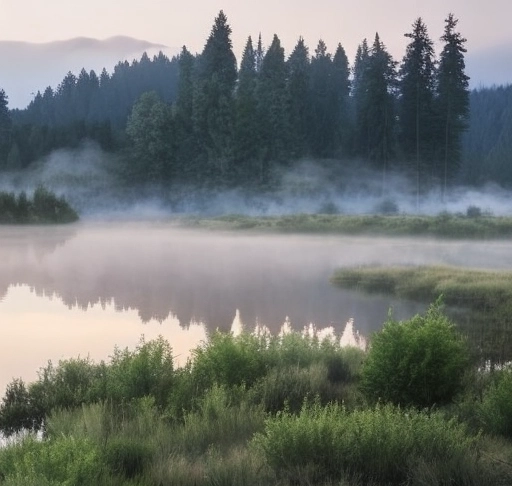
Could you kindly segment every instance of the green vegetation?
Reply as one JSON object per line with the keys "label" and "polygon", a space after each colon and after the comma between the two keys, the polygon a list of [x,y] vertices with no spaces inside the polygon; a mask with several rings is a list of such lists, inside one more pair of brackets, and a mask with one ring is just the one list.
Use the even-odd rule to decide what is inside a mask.
{"label": "green vegetation", "polygon": [[22,192],[16,196],[14,193],[0,192],[0,224],[41,224],[70,223],[78,220],[78,215],[70,206],[63,197],[58,197],[40,185],[34,192],[33,197],[29,198],[25,192]]}
{"label": "green vegetation", "polygon": [[398,322],[390,317],[381,331],[373,337],[370,349],[362,371],[362,386],[368,396],[403,406],[429,407],[450,403],[461,388],[463,375],[467,367],[469,355],[466,342],[459,336],[454,327],[441,312],[438,305],[432,305],[423,316],[418,315],[405,322]]}
{"label": "green vegetation", "polygon": [[357,289],[369,292],[391,294],[401,298],[429,303],[441,295],[448,308],[447,312],[459,325],[461,329],[468,337],[475,353],[480,357],[493,363],[504,363],[512,359],[512,272],[469,269],[441,266],[399,267],[369,267],[347,268],[336,271],[332,278],[332,282],[340,287]]}
{"label": "green vegetation", "polygon": [[235,214],[212,217],[185,217],[178,220],[180,224],[190,227],[215,230],[246,230],[270,232],[307,233],[324,233],[354,235],[413,236],[476,239],[506,238],[512,236],[512,217],[497,217],[482,215],[474,216],[472,209],[467,215],[442,213],[436,216],[424,216],[385,214],[363,215],[323,214],[299,214],[280,216],[250,216]]}
{"label": "green vegetation", "polygon": [[[329,486],[454,484],[459,485],[507,485],[512,479],[512,447],[509,424],[510,370],[494,372],[474,370],[477,381],[463,380],[460,371],[467,349],[437,305],[424,314],[403,323],[390,322],[375,336],[367,353],[355,348],[341,348],[336,340],[329,338],[322,340],[293,333],[278,337],[245,333],[238,336],[217,333],[193,351],[193,357],[184,368],[173,368],[171,346],[163,339],[140,343],[134,351],[116,349],[109,361],[97,364],[85,359],[70,359],[42,369],[36,382],[26,385],[19,378],[10,384],[0,407],[0,426],[5,435],[13,435],[10,444],[0,450],[0,485],[183,485],[312,485]],[[422,409],[426,400],[395,400],[393,391],[375,403],[378,386],[368,378],[380,361],[385,367],[388,357],[382,355],[383,340],[391,346],[397,359],[406,356],[408,363],[399,362],[400,380],[392,380],[397,369],[386,369],[391,386],[403,394],[407,375],[420,395],[422,375],[436,378],[429,383],[443,394],[435,408]],[[42,439],[27,430],[42,430]]]}

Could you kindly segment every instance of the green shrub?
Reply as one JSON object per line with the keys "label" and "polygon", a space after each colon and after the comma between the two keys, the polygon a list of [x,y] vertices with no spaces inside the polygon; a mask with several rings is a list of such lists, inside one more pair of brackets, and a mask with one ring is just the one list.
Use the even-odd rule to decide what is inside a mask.
{"label": "green shrub", "polygon": [[368,481],[375,481],[381,484],[402,484],[413,475],[418,464],[423,461],[434,467],[442,464],[447,475],[438,484],[479,484],[477,475],[474,483],[461,483],[467,471],[472,468],[477,457],[476,439],[468,435],[466,428],[452,420],[445,420],[440,413],[429,413],[412,410],[402,410],[391,405],[379,406],[373,409],[349,412],[340,405],[321,406],[316,403],[312,405],[305,405],[299,415],[283,412],[267,420],[264,433],[256,435],[253,441],[258,450],[262,451],[271,467],[280,475],[301,484],[315,484],[322,481],[356,477]]}
{"label": "green shrub", "polygon": [[244,384],[250,386],[259,378],[265,374],[266,370],[264,354],[266,343],[262,338],[246,333],[235,337],[230,333],[215,332],[207,342],[193,350],[193,359],[191,371],[193,381],[198,385],[201,390],[207,390],[215,384],[230,386],[237,386]]}
{"label": "green shrub", "polygon": [[156,405],[163,408],[167,405],[171,391],[173,380],[174,368],[172,350],[168,342],[161,335],[158,339],[146,342],[143,337],[134,352],[127,349],[121,350],[116,348],[107,369],[108,382],[107,397],[117,402],[128,401],[134,398],[140,398],[146,396],[154,397]]}
{"label": "green shrub", "polygon": [[7,482],[18,480],[28,484],[88,485],[94,484],[99,474],[101,467],[98,450],[90,440],[62,436],[54,439],[42,441],[30,435],[18,443],[4,449],[0,449],[0,475],[5,478]]}
{"label": "green shrub", "polygon": [[133,438],[128,438],[118,437],[111,440],[107,443],[103,452],[103,456],[105,463],[114,474],[123,476],[130,479],[141,475],[151,462],[153,454],[153,451],[145,443],[138,441]]}
{"label": "green shrub", "polygon": [[469,359],[469,352],[465,340],[457,333],[453,324],[442,313],[438,303],[430,306],[424,316],[418,315],[406,321],[398,322],[389,317],[382,330],[372,337],[368,354],[362,369],[362,388],[370,399],[387,401],[405,406],[429,407],[450,402],[461,389],[463,375]]}
{"label": "green shrub", "polygon": [[478,408],[478,415],[486,431],[512,438],[512,370],[508,369],[496,372],[497,376],[495,380],[488,389],[484,391],[482,401]]}

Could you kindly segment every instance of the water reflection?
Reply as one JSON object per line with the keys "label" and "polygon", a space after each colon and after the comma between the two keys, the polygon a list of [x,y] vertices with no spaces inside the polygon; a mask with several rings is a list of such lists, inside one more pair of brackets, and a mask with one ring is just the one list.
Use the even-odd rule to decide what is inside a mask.
{"label": "water reflection", "polygon": [[228,330],[237,319],[251,329],[257,326],[274,334],[281,332],[283,324],[299,331],[312,325],[319,329],[332,329],[337,336],[350,335],[346,323],[353,319],[360,335],[367,336],[382,325],[391,306],[397,319],[405,318],[423,310],[423,305],[398,301],[382,296],[369,296],[332,287],[328,280],[336,267],[374,263],[467,265],[491,268],[512,268],[512,242],[485,242],[463,243],[407,239],[228,234],[178,230],[169,223],[133,224],[126,223],[100,224],[85,223],[66,227],[0,227],[0,347],[2,379],[8,381],[14,376],[35,376],[35,371],[48,360],[88,354],[94,359],[105,359],[116,345],[134,347],[143,333],[149,338],[161,334],[169,340],[176,353],[185,357],[189,349],[215,329]]}

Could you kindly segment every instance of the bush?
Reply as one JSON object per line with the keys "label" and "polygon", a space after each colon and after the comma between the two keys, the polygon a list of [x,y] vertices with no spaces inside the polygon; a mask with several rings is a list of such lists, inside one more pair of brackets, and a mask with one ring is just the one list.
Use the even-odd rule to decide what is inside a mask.
{"label": "bush", "polygon": [[30,435],[13,446],[0,450],[0,474],[8,483],[12,480],[22,480],[21,484],[43,485],[47,484],[72,485],[90,485],[95,483],[101,469],[98,450],[90,440],[62,436],[51,440],[41,441]]}
{"label": "bush", "polygon": [[[416,468],[419,463],[428,463],[433,470],[441,464],[446,476],[435,484],[461,484],[469,469],[473,472],[473,464],[476,458],[476,439],[468,434],[464,426],[453,420],[445,420],[441,414],[436,412],[430,413],[399,409],[391,405],[379,406],[371,409],[349,412],[340,405],[321,406],[316,403],[312,405],[305,404],[299,416],[285,411],[267,420],[264,433],[256,435],[252,443],[265,455],[268,462],[277,473],[301,484],[316,484],[322,481],[359,478],[365,481],[375,481],[379,484],[402,484],[416,474]],[[477,481],[463,484],[481,484]]]}
{"label": "bush", "polygon": [[146,468],[151,462],[153,455],[153,451],[145,444],[137,441],[132,438],[128,439],[119,437],[109,441],[105,446],[104,455],[104,460],[109,469],[115,474],[123,476],[129,479],[133,478],[142,474]]}
{"label": "bush", "polygon": [[216,332],[207,343],[193,350],[193,361],[191,372],[193,381],[204,391],[215,385],[237,386],[244,384],[251,386],[254,382],[265,374],[266,370],[263,352],[267,343],[261,338],[245,332],[236,337],[229,333]]}
{"label": "bush", "polygon": [[441,312],[439,303],[431,305],[424,316],[417,315],[407,321],[398,322],[389,317],[382,330],[372,337],[369,351],[362,370],[362,388],[370,399],[387,401],[405,406],[427,407],[449,403],[461,388],[463,375],[469,360],[469,352],[465,340],[457,333],[453,324]]}
{"label": "bush", "polygon": [[167,405],[171,391],[173,380],[174,368],[172,350],[169,344],[162,336],[154,340],[147,342],[142,338],[135,351],[115,349],[114,354],[111,358],[111,362],[107,369],[107,397],[112,399],[116,402],[128,401],[134,398],[141,398],[145,396],[154,396],[156,406],[163,408]]}
{"label": "bush", "polygon": [[478,416],[486,431],[512,438],[512,370],[508,369],[506,370],[498,371],[496,379],[484,393],[481,403],[478,408]]}

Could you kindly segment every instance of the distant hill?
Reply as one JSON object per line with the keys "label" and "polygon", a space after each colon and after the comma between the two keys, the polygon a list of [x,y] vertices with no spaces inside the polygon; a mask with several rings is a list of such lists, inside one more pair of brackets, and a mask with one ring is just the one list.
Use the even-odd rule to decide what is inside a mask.
{"label": "distant hill", "polygon": [[104,66],[110,73],[117,62],[126,60],[130,61],[141,56],[146,50],[151,56],[161,50],[170,56],[179,51],[163,45],[124,36],[116,36],[104,40],[82,37],[46,43],[33,43],[14,41],[0,41],[0,88],[4,89],[8,96],[10,108],[25,108],[38,90],[43,91],[48,86],[55,88],[69,71],[78,74],[81,69],[94,70],[99,75]]}

